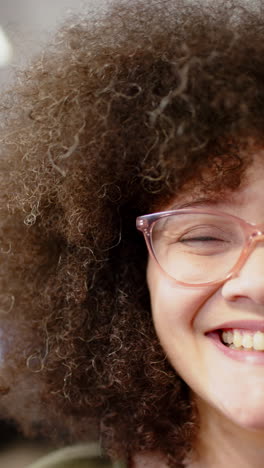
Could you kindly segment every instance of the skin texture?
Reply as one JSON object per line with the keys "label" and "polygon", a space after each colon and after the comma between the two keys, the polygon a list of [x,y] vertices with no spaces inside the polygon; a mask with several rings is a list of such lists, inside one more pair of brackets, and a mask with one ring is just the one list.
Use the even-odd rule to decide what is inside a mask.
{"label": "skin texture", "polygon": [[[132,2],[117,1],[105,16],[95,18],[89,11],[68,19],[40,57],[36,57],[26,70],[17,72],[17,79],[0,99],[0,339],[1,372],[0,377],[0,414],[17,422],[18,428],[28,435],[44,435],[62,444],[99,438],[105,452],[113,459],[122,458],[130,463],[135,455],[158,453],[169,467],[182,468],[185,458],[194,448],[199,426],[198,410],[189,386],[168,359],[153,324],[149,292],[146,280],[148,256],[143,237],[135,228],[136,217],[168,206],[181,196],[205,196],[212,200],[224,199],[247,185],[247,170],[258,147],[263,147],[264,109],[264,65],[263,6],[261,1],[255,12],[236,2],[211,2],[206,6],[181,0],[148,1],[136,0]],[[197,339],[196,347],[204,367],[202,340]],[[196,322],[197,338],[208,324]],[[186,300],[186,317],[193,298],[189,290]],[[198,310],[207,298],[197,298]],[[185,322],[186,337],[191,330]]]}
{"label": "skin texture", "polygon": [[[193,397],[197,402],[201,424],[201,431],[198,438],[197,448],[200,455],[198,461],[190,467],[222,467],[226,466],[261,467],[263,462],[264,416],[263,396],[264,388],[264,380],[263,367],[249,362],[238,362],[222,354],[205,335],[206,331],[219,328],[221,323],[233,320],[262,320],[264,308],[264,291],[263,287],[264,263],[263,243],[259,242],[238,274],[233,278],[217,286],[189,289],[173,284],[159,269],[153,259],[149,259],[147,274],[155,329],[170,362],[193,391]],[[256,155],[253,165],[249,168],[247,185],[233,194],[227,202],[216,202],[216,208],[224,212],[238,216],[252,223],[264,223],[263,199],[264,195],[263,185],[264,169],[260,155]],[[196,198],[187,195],[182,197],[182,202],[195,202]],[[201,208],[208,209],[208,202],[201,203]]]}

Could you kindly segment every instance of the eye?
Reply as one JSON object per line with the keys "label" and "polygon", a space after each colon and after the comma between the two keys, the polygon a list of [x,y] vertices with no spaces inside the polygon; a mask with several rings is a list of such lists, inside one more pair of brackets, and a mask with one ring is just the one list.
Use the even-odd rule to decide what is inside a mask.
{"label": "eye", "polygon": [[179,242],[183,243],[192,242],[224,242],[224,240],[222,239],[217,238],[210,236],[194,236],[192,237],[186,237],[179,240]]}
{"label": "eye", "polygon": [[231,245],[229,241],[222,237],[206,234],[185,233],[179,238],[173,246],[171,243],[171,248],[176,249],[176,251],[188,254],[205,255],[215,255],[227,252],[231,249]]}

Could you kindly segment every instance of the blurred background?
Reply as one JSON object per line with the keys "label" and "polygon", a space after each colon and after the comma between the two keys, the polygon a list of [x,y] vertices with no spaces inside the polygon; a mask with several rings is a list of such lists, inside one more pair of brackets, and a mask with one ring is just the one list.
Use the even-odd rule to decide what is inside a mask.
{"label": "blurred background", "polygon": [[7,0],[0,0],[0,86],[8,83],[12,77],[12,65],[17,63],[20,64],[26,63],[30,56],[38,51],[56,28],[70,12],[77,12],[84,6],[88,5],[92,8],[103,8],[103,5],[108,3],[107,0]]}

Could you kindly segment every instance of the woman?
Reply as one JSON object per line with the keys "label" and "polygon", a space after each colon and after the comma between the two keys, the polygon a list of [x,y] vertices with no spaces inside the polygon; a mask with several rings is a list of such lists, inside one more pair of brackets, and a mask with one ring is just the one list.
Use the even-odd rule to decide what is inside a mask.
{"label": "woman", "polygon": [[[26,435],[45,434],[60,444],[85,443],[97,439],[109,458],[134,468],[151,467],[221,468],[231,466],[259,468],[263,465],[264,441],[263,307],[264,303],[262,234],[264,221],[263,200],[264,55],[263,8],[261,4],[252,10],[237,2],[223,2],[205,6],[177,0],[159,2],[139,0],[129,4],[117,2],[105,16],[72,18],[58,34],[52,46],[19,77],[15,88],[2,98],[1,175],[1,252],[2,416],[16,420]],[[41,466],[54,466],[54,459],[47,463]],[[150,249],[148,255],[142,230]],[[142,215],[160,213],[150,218]],[[68,459],[64,452],[63,467]]]}

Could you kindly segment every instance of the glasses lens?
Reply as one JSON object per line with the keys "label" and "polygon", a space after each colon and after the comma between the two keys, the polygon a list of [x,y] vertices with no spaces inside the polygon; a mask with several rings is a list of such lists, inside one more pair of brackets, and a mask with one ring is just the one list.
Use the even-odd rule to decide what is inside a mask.
{"label": "glasses lens", "polygon": [[243,248],[244,242],[244,234],[240,224],[235,222],[232,218],[209,214],[191,213],[180,213],[159,218],[154,224],[152,230],[152,247],[157,260],[164,271],[177,280],[185,283],[192,284],[205,283],[220,280],[225,277],[234,266],[239,258]]}

